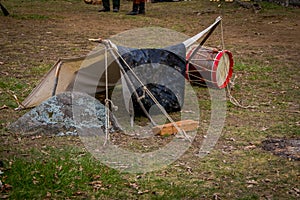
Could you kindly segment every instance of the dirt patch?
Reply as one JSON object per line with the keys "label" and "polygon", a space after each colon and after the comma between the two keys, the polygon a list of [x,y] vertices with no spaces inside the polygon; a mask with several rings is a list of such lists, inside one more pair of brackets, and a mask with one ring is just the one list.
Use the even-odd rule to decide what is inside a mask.
{"label": "dirt patch", "polygon": [[275,139],[271,138],[273,139],[268,139],[263,141],[262,144],[262,148],[267,151],[271,151],[273,154],[284,157],[294,160],[300,161],[300,140],[299,138],[293,139]]}

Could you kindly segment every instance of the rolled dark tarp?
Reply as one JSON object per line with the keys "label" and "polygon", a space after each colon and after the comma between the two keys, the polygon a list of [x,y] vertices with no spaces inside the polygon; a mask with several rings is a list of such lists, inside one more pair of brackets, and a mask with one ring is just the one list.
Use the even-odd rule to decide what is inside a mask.
{"label": "rolled dark tarp", "polygon": [[[147,93],[146,94],[143,88],[144,84],[164,109],[168,112],[180,111],[184,102],[185,76],[185,68],[186,62],[185,58],[186,50],[183,44],[173,46],[162,49],[135,49],[124,47],[117,47],[123,58],[119,60],[123,68],[137,92],[138,96],[143,98],[140,99],[146,110],[149,111],[151,107],[155,105],[155,103]],[[143,114],[138,103],[138,99],[133,94],[133,90],[129,86],[135,114]],[[143,84],[143,86],[138,80],[134,75],[134,73]]]}

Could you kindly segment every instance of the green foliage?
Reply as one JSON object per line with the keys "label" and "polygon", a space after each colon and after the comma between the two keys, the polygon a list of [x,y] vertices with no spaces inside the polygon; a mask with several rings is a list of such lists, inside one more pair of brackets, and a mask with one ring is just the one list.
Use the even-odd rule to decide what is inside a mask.
{"label": "green foliage", "polygon": [[43,148],[40,152],[34,149],[30,152],[31,158],[15,158],[12,162],[12,169],[6,173],[7,179],[4,181],[12,184],[13,189],[10,195],[10,198],[15,199],[39,199],[47,197],[50,193],[52,198],[61,198],[75,196],[91,197],[94,190],[96,196],[101,196],[100,190],[109,195],[112,191],[117,192],[120,186],[124,185],[124,182],[117,171],[109,169],[98,162],[88,153],[76,148],[66,147],[61,149]]}
{"label": "green foliage", "polygon": [[275,10],[280,11],[278,10],[283,10],[286,8],[282,8],[284,7],[280,5],[275,3],[263,1],[261,2],[260,3],[263,9],[268,10]]}
{"label": "green foliage", "polygon": [[49,71],[52,65],[46,64],[41,64],[36,67],[32,67],[29,71],[29,73],[35,75],[39,76],[43,76],[47,71]]}
{"label": "green foliage", "polygon": [[4,106],[5,105],[13,108],[18,107],[18,106],[14,99],[14,95],[17,93],[20,94],[26,89],[27,85],[26,83],[20,82],[20,80],[16,78],[12,77],[0,77],[0,90],[2,94],[0,96],[0,106]]}
{"label": "green foliage", "polygon": [[247,64],[243,62],[236,62],[234,65],[234,70],[239,71],[256,72],[261,72],[262,74],[267,72],[271,72],[273,70],[272,66],[266,65],[262,65],[259,63],[255,63],[255,61],[252,61],[252,63],[248,63],[247,61]]}

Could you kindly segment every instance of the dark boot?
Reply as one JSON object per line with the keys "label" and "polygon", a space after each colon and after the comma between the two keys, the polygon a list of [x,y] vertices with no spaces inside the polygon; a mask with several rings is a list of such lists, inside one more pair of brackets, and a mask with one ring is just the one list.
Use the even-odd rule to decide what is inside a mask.
{"label": "dark boot", "polygon": [[139,10],[138,14],[145,14],[145,2],[141,2],[139,5]]}
{"label": "dark boot", "polygon": [[119,12],[119,8],[118,7],[114,7],[113,10],[113,12]]}
{"label": "dark boot", "polygon": [[139,4],[133,4],[133,8],[131,12],[127,13],[127,15],[137,15],[138,14]]}
{"label": "dark boot", "polygon": [[108,8],[103,8],[99,10],[97,11],[99,12],[109,12],[111,10]]}

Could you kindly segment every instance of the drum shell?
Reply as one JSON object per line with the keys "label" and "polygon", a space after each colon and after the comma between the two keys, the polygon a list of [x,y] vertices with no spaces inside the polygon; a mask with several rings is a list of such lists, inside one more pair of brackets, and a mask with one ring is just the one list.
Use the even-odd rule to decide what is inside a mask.
{"label": "drum shell", "polygon": [[[226,87],[229,82],[233,72],[233,60],[231,52],[227,50],[220,51],[216,49],[208,47],[202,47],[193,55],[193,51],[198,50],[194,46],[187,54],[187,59],[188,61],[186,67],[186,78],[192,83],[198,85],[221,89]],[[220,71],[220,67],[222,63],[221,60],[224,55],[227,59],[228,68],[225,75],[222,80],[219,80],[219,75]],[[190,56],[193,56],[191,59],[190,60]]]}

